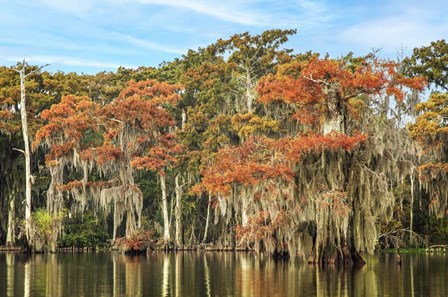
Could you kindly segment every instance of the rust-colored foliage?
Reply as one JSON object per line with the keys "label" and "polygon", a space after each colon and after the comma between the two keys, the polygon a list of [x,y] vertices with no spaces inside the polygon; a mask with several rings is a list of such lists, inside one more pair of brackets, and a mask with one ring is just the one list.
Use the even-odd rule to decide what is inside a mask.
{"label": "rust-colored foliage", "polygon": [[136,230],[133,234],[131,234],[127,237],[117,238],[114,242],[114,246],[122,251],[127,252],[140,252],[145,251],[150,248],[153,241],[154,236],[153,232],[149,231],[140,230]]}
{"label": "rust-colored foliage", "polygon": [[216,162],[202,172],[203,176],[202,182],[195,190],[200,191],[201,187],[205,190],[212,193],[218,194],[228,195],[233,184],[253,186],[268,180],[281,179],[292,180],[295,168],[301,160],[302,156],[309,153],[320,153],[324,151],[349,151],[367,139],[367,136],[359,134],[352,137],[334,132],[328,135],[320,135],[312,134],[299,136],[295,138],[285,138],[278,140],[266,138],[251,138],[239,146],[235,147],[229,147],[219,150],[216,158]]}
{"label": "rust-colored foliage", "polygon": [[101,166],[107,163],[113,163],[118,161],[123,158],[123,153],[120,148],[109,145],[102,145],[104,146],[95,147],[86,149],[81,152],[80,155],[81,160],[91,161],[95,161],[98,166]]}
{"label": "rust-colored foliage", "polygon": [[136,157],[132,160],[131,165],[138,169],[144,169],[152,171],[161,171],[170,164],[175,165],[179,160],[174,156],[181,154],[183,151],[182,146],[177,143],[175,135],[171,134],[166,134],[159,140],[159,144],[151,148],[145,156],[141,157]]}
{"label": "rust-colored foliage", "polygon": [[290,210],[283,210],[273,215],[268,211],[262,211],[250,217],[246,226],[237,226],[236,230],[236,234],[238,238],[251,242],[261,241],[267,238],[272,237],[276,230],[284,226],[287,226],[291,219],[292,214]]}
{"label": "rust-colored foliage", "polygon": [[350,100],[362,94],[379,95],[383,93],[394,96],[399,101],[404,100],[404,87],[421,90],[425,85],[425,79],[419,77],[415,78],[405,78],[397,72],[397,64],[393,62],[376,60],[370,61],[364,60],[353,63],[343,60],[320,59],[315,55],[308,61],[295,61],[279,66],[277,74],[270,74],[260,80],[258,87],[259,101],[265,104],[269,104],[275,101],[283,102],[298,107],[294,117],[303,124],[318,124],[322,116],[328,113],[342,112],[343,108],[350,108]]}
{"label": "rust-colored foliage", "polygon": [[381,159],[382,149],[367,147],[375,142],[369,140],[370,135],[356,131],[361,129],[367,133],[376,129],[366,129],[361,125],[370,121],[368,110],[373,101],[393,95],[398,102],[402,101],[407,89],[420,90],[425,86],[425,80],[420,78],[406,79],[397,70],[397,64],[392,62],[348,57],[340,60],[320,59],[316,56],[298,58],[277,67],[277,72],[261,78],[258,85],[258,102],[265,105],[264,117],[248,113],[234,115],[231,119],[231,126],[238,132],[239,143],[233,146],[229,145],[219,148],[215,157],[202,172],[202,181],[192,190],[198,193],[207,192],[217,197],[216,207],[229,216],[228,208],[231,204],[242,218],[236,232],[242,241],[256,243],[261,240],[268,251],[289,249],[295,253],[296,246],[313,240],[307,232],[299,232],[299,236],[291,232],[303,225],[316,227],[315,242],[309,245],[314,250],[302,253],[315,258],[311,261],[320,261],[323,247],[330,246],[340,249],[344,241],[351,241],[347,236],[353,236],[355,249],[373,251],[374,241],[362,231],[351,230],[349,226],[350,219],[360,226],[359,230],[373,227],[376,215],[368,211],[362,212],[356,204],[371,203],[370,196],[372,192],[370,182],[381,186],[377,193],[389,193],[383,181],[381,173],[377,174],[366,166],[374,158]]}
{"label": "rust-colored foliage", "polygon": [[[114,229],[117,229],[125,212],[127,215],[126,234],[133,234],[140,216],[142,205],[142,193],[134,183],[132,165],[140,169],[163,171],[163,167],[176,161],[173,154],[180,153],[175,135],[169,132],[175,126],[175,121],[169,110],[180,98],[180,87],[152,80],[139,82],[131,81],[115,100],[102,106],[85,97],[64,96],[60,102],[42,113],[42,118],[48,123],[37,132],[34,148],[44,141],[51,150],[46,157],[47,165],[50,169],[52,180],[48,194],[52,204],[61,205],[62,191],[69,191],[83,208],[87,205],[87,196],[92,196],[94,205],[101,205],[108,213],[111,209],[109,203],[115,203]],[[63,172],[68,168],[84,173],[82,180],[65,181]],[[89,177],[95,169],[97,174],[96,178],[101,180],[90,181]]]}
{"label": "rust-colored foliage", "polygon": [[39,144],[45,141],[46,145],[50,147],[50,151],[46,158],[47,164],[52,163],[58,159],[70,155],[75,149],[79,152],[85,148],[81,141],[87,130],[97,130],[99,106],[87,97],[79,97],[70,95],[63,97],[60,103],[52,105],[49,110],[43,110],[41,118],[49,123],[38,130],[33,145],[33,149],[36,149]]}

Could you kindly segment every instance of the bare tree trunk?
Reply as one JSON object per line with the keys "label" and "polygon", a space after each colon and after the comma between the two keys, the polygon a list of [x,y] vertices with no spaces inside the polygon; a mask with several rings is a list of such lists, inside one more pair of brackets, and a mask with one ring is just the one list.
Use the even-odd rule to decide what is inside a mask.
{"label": "bare tree trunk", "polygon": [[24,151],[23,151],[25,158],[25,191],[26,195],[25,214],[25,231],[28,244],[31,240],[31,227],[30,223],[31,215],[31,204],[32,200],[31,191],[32,184],[30,150],[28,130],[28,126],[26,106],[26,94],[25,81],[27,77],[41,70],[42,68],[47,66],[48,64],[41,67],[25,75],[25,60],[23,60],[21,69],[13,69],[20,74],[20,84],[21,94],[20,107],[21,117],[22,131],[24,143]]}
{"label": "bare tree trunk", "polygon": [[162,194],[162,208],[164,224],[164,233],[163,238],[165,242],[171,241],[170,240],[170,228],[168,210],[168,206],[166,190],[166,176],[164,175],[160,175],[161,186]]}
{"label": "bare tree trunk", "polygon": [[206,224],[203,238],[202,242],[205,243],[206,243],[208,233],[210,218],[211,199],[211,195],[209,193],[208,202],[207,211]]}
{"label": "bare tree trunk", "polygon": [[175,191],[176,199],[174,212],[175,214],[175,239],[176,247],[180,247],[183,245],[182,236],[182,224],[181,217],[182,213],[181,212],[182,202],[181,202],[183,191],[182,187],[179,183],[180,174],[177,174],[175,178]]}
{"label": "bare tree trunk", "polygon": [[15,245],[15,227],[14,223],[15,219],[15,211],[14,207],[15,201],[15,195],[14,190],[10,195],[9,205],[8,216],[7,236],[6,239],[6,246],[10,247]]}
{"label": "bare tree trunk", "polygon": [[414,182],[413,175],[410,176],[411,184],[411,193],[410,212],[410,225],[409,230],[410,230],[409,234],[410,238],[410,243],[412,246],[414,238],[413,237],[413,222],[414,218],[413,213],[414,195]]}
{"label": "bare tree trunk", "polygon": [[246,100],[247,108],[248,112],[253,112],[253,108],[252,107],[255,95],[254,97],[254,95],[252,87],[253,85],[252,79],[249,67],[247,67],[246,70]]}
{"label": "bare tree trunk", "polygon": [[22,131],[24,143],[25,167],[25,189],[26,193],[25,216],[25,230],[27,241],[30,242],[30,235],[31,203],[31,189],[32,185],[31,176],[31,169],[30,150],[28,130],[27,114],[26,107],[25,82],[26,75],[25,74],[25,61],[23,61],[22,67],[19,71],[20,76],[21,96],[20,106],[21,117]]}

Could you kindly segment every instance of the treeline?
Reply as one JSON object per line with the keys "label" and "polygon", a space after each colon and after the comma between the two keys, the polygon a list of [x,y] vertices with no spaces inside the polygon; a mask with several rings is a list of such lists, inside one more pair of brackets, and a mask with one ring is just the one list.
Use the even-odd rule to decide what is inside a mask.
{"label": "treeline", "polygon": [[[336,59],[310,52],[299,54],[283,47],[294,30],[271,30],[255,36],[245,33],[235,35],[156,67],[120,68],[115,72],[102,72],[95,75],[39,71],[25,79],[29,136],[31,145],[32,199],[28,231],[24,221],[26,208],[24,146],[20,113],[20,84],[17,69],[26,69],[29,74],[39,68],[21,63],[13,67],[0,67],[0,244],[29,246],[36,251],[53,250],[57,247],[97,247],[117,243],[128,249],[146,248],[150,240],[168,248],[191,248],[202,244],[219,249],[245,248],[281,255],[299,255],[312,262],[361,261],[358,252],[372,252],[380,246],[407,246],[447,240],[447,131],[448,47],[443,39],[416,50],[412,56],[399,61],[379,59],[374,53],[360,58],[352,54]],[[428,100],[421,95],[425,89],[433,90]]]}

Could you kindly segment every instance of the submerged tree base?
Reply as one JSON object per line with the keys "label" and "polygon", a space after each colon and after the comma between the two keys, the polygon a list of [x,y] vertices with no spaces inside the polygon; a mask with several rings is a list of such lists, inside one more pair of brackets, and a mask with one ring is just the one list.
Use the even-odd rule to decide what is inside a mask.
{"label": "submerged tree base", "polygon": [[350,250],[348,246],[343,246],[340,252],[336,250],[332,249],[326,248],[322,256],[320,257],[311,256],[308,260],[308,264],[327,265],[337,265],[352,266],[361,267],[365,265],[366,261],[362,257],[358,251],[354,250]]}

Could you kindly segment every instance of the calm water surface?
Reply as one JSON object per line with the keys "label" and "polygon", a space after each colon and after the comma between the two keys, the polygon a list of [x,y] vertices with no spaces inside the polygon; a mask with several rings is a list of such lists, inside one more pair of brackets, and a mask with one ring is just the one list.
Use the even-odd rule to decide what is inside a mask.
{"label": "calm water surface", "polygon": [[368,264],[360,269],[319,268],[297,261],[282,262],[246,254],[220,253],[204,253],[157,253],[146,256],[131,257],[112,253],[72,253],[27,256],[19,254],[0,253],[0,296],[145,296],[313,296],[448,296],[448,255],[402,255],[402,266],[397,265],[391,255],[386,255],[366,257]]}

